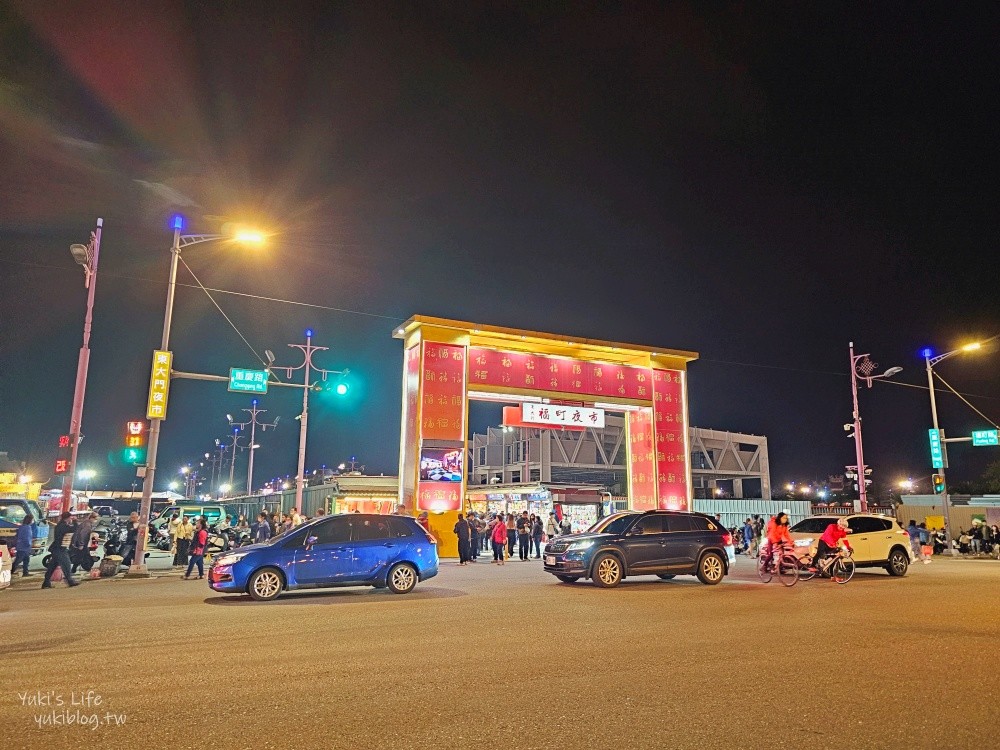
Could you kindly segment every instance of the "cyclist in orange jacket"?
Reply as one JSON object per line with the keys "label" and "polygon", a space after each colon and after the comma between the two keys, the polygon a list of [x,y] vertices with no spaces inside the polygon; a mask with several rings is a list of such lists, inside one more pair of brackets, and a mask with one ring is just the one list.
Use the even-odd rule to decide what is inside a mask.
{"label": "cyclist in orange jacket", "polygon": [[789,531],[790,518],[788,512],[783,510],[771,519],[768,523],[766,531],[766,535],[767,545],[766,550],[762,553],[765,558],[770,559],[779,547],[786,544],[790,547],[794,544]]}
{"label": "cyclist in orange jacket", "polygon": [[837,549],[838,545],[842,542],[849,551],[853,551],[849,542],[846,538],[849,532],[849,525],[846,518],[839,518],[836,523],[829,524],[819,540],[815,557],[813,563],[813,567],[818,571],[822,561]]}

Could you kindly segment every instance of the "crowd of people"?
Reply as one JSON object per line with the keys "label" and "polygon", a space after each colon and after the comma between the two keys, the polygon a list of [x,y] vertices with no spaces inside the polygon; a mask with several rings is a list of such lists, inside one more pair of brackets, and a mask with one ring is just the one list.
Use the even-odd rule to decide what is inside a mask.
{"label": "crowd of people", "polygon": [[558,535],[571,533],[569,521],[565,518],[560,521],[552,511],[546,519],[525,510],[519,515],[512,513],[505,514],[501,512],[482,514],[472,511],[467,516],[460,513],[453,530],[458,540],[459,554],[459,565],[464,566],[476,562],[481,555],[492,550],[493,556],[492,563],[502,565],[509,559],[513,559],[516,548],[519,560],[540,559],[543,542]]}

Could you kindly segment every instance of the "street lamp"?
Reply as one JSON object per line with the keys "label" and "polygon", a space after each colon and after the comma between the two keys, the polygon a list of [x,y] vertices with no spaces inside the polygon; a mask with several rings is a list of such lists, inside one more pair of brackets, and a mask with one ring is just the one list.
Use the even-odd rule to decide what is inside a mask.
{"label": "street lamp", "polygon": [[902,367],[891,367],[880,375],[872,375],[878,368],[877,363],[872,362],[869,354],[855,355],[853,341],[849,345],[853,406],[853,425],[845,425],[845,429],[853,428],[853,433],[848,436],[854,438],[856,454],[858,487],[860,508],[861,512],[867,512],[868,508],[867,497],[867,468],[864,461],[861,426],[858,401],[858,378],[865,380],[869,390],[874,380],[889,378],[902,371]]}
{"label": "street lamp", "polygon": [[71,442],[69,463],[62,487],[62,513],[70,510],[73,482],[79,446],[90,351],[89,342],[91,333],[97,274],[103,219],[98,217],[95,230],[90,233],[90,241],[87,245],[77,244],[71,245],[70,250],[72,257],[83,268],[85,276],[85,287],[88,291],[83,333],[83,341],[78,357],[78,364],[71,415],[69,434]]}
{"label": "street lamp", "polygon": [[[177,271],[182,249],[201,243],[226,239],[244,243],[261,244],[265,235],[247,230],[240,230],[231,236],[223,235],[181,235],[185,221],[181,215],[175,215],[172,222],[173,237],[167,294],[160,348],[161,351],[169,351],[169,343],[176,286]],[[133,563],[127,575],[133,577],[149,575],[145,560],[145,550],[152,496],[154,485],[158,444],[162,418],[151,418],[148,436],[147,457],[139,515],[139,525]],[[68,499],[64,494],[64,507]]]}
{"label": "street lamp", "polygon": [[241,429],[245,429],[248,425],[250,428],[250,443],[249,448],[250,452],[248,464],[247,487],[247,495],[253,495],[252,486],[255,450],[260,447],[256,442],[255,437],[255,431],[257,426],[261,426],[263,432],[269,427],[276,428],[281,417],[276,417],[274,423],[258,422],[258,415],[266,413],[266,410],[257,409],[258,399],[252,399],[252,409],[242,409],[250,414],[250,420],[247,422],[237,423],[233,421],[232,415],[228,414],[226,416],[232,426],[237,426]]}
{"label": "street lamp", "polygon": [[[319,374],[324,382],[330,374],[345,376],[350,372],[346,369],[341,371],[318,368],[312,363],[312,354],[318,351],[325,351],[329,348],[312,345],[313,329],[305,330],[306,344],[288,344],[289,347],[301,350],[304,356],[303,364],[295,367],[274,365],[275,359],[274,354],[269,350],[264,351],[268,362],[267,370],[280,369],[285,371],[286,377],[290,379],[294,371],[304,370],[303,407],[301,414],[296,417],[300,424],[297,473],[296,482],[295,507],[301,511],[305,484],[305,461],[308,425],[308,400],[310,389],[322,390],[318,384],[312,384],[310,380],[311,371]],[[335,389],[340,396],[347,392],[346,384],[340,383]],[[344,384],[344,389],[339,388]]]}
{"label": "street lamp", "polygon": [[[926,348],[920,353],[924,356],[928,383],[933,429],[941,439],[944,455],[946,457],[944,436],[939,428],[933,374],[933,367],[948,358],[956,354],[976,351],[981,348],[981,342],[974,342],[937,356],[933,356],[933,352],[930,348]],[[945,530],[948,554],[953,556],[954,548],[950,524],[949,506],[950,502],[945,477],[945,465],[946,461],[942,460],[942,467],[932,467],[941,478]]]}
{"label": "street lamp", "polygon": [[81,469],[77,474],[77,478],[85,482],[85,493],[89,493],[89,487],[90,481],[96,476],[96,472],[91,469]]}

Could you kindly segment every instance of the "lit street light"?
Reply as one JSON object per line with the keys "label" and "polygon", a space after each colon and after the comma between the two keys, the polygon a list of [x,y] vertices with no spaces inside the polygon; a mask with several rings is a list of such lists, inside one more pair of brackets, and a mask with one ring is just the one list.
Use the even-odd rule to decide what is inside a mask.
{"label": "lit street light", "polygon": [[[256,244],[262,243],[264,236],[258,233],[247,233],[248,230],[240,230],[235,236],[217,235],[182,235],[183,217],[178,215],[173,218],[172,227],[174,231],[166,302],[160,348],[161,351],[169,351],[169,344],[176,286],[177,271],[182,249],[193,245],[217,240],[230,239],[240,242]],[[162,418],[151,418],[148,436],[147,457],[139,515],[139,525],[133,563],[127,575],[131,577],[149,575],[145,560],[145,550],[156,469],[156,463]]]}
{"label": "lit street light", "polygon": [[[942,361],[956,354],[976,351],[981,348],[981,342],[974,342],[937,356],[933,356],[933,352],[930,348],[926,348],[922,351],[925,361],[930,401],[933,429],[937,435],[941,437],[942,448],[946,457],[945,441],[939,426],[936,404],[933,367]],[[954,548],[950,524],[949,507],[950,503],[945,476],[945,469],[943,465],[939,467],[932,467],[935,472],[940,475],[941,481],[944,515],[945,532],[947,539],[947,548],[949,556],[954,554]],[[942,460],[942,464],[947,463]]]}
{"label": "lit street light", "polygon": [[70,247],[71,254],[76,262],[83,267],[85,276],[85,287],[88,291],[83,333],[83,341],[78,358],[78,364],[71,415],[69,434],[71,443],[69,464],[63,480],[62,495],[62,513],[70,510],[73,483],[81,434],[82,417],[90,355],[89,343],[91,332],[96,288],[96,284],[103,219],[98,217],[96,228],[90,235],[90,241],[88,245],[75,244]]}
{"label": "lit street light", "polygon": [[89,486],[92,479],[96,477],[96,471],[89,469],[81,469],[77,474],[77,478],[85,482],[85,493],[89,493]]}

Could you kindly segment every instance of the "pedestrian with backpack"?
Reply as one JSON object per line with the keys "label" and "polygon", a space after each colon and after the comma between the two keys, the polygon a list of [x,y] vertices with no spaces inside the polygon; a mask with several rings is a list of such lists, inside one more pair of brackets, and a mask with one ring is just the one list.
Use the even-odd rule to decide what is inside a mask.
{"label": "pedestrian with backpack", "polygon": [[205,519],[202,515],[198,520],[191,540],[190,553],[190,557],[184,579],[189,580],[194,567],[197,566],[199,574],[198,579],[204,579],[204,555],[207,547],[208,535]]}

